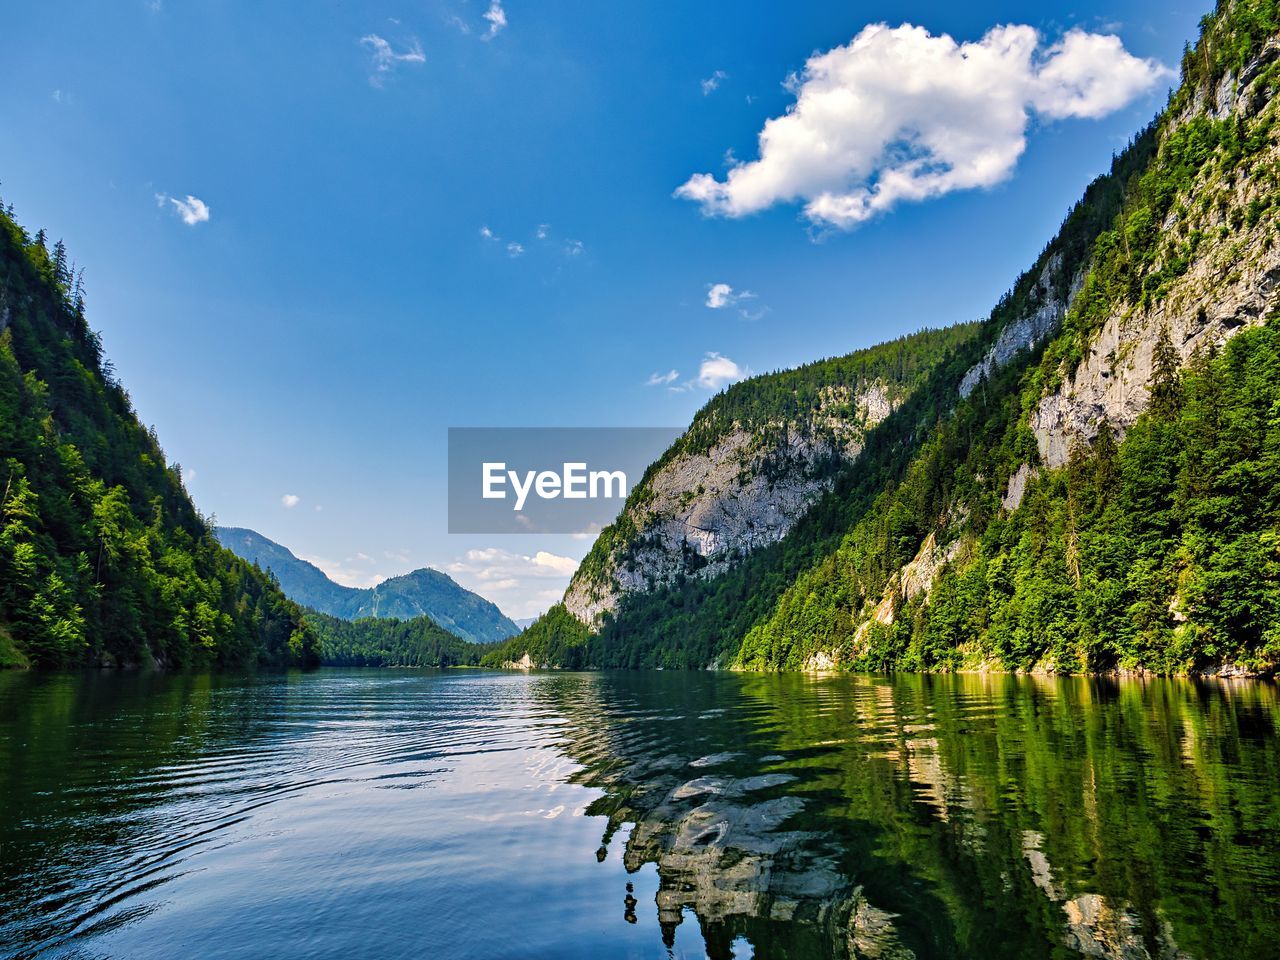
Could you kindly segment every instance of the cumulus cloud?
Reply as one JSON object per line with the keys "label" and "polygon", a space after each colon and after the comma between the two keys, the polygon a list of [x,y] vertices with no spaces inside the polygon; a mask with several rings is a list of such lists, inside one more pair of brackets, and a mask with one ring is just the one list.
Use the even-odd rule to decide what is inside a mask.
{"label": "cumulus cloud", "polygon": [[209,221],[211,214],[209,206],[203,201],[193,196],[188,194],[184,200],[161,193],[154,196],[159,207],[170,206],[185,224],[192,226]]}
{"label": "cumulus cloud", "polygon": [[678,370],[672,369],[665,373],[656,372],[650,375],[646,382],[646,386],[659,386],[671,384],[678,379],[679,375]]}
{"label": "cumulus cloud", "polygon": [[482,16],[489,24],[488,32],[482,38],[490,41],[502,30],[507,26],[507,17],[500,0],[491,0],[489,7]]}
{"label": "cumulus cloud", "polygon": [[497,598],[500,607],[511,617],[524,617],[537,615],[559,600],[579,562],[571,558],[540,550],[529,556],[497,548],[471,550],[445,567],[446,571],[466,587],[491,599]]}
{"label": "cumulus cloud", "polygon": [[727,79],[728,75],[725,71],[717,69],[712,75],[700,81],[701,88],[703,96],[708,96],[718,88],[723,80]]}
{"label": "cumulus cloud", "polygon": [[360,39],[360,44],[368,49],[371,53],[373,72],[369,79],[370,85],[380,89],[384,84],[386,75],[401,63],[416,64],[425,63],[426,57],[418,41],[414,40],[405,52],[397,53],[388,41],[376,34],[368,34]]}
{"label": "cumulus cloud", "polygon": [[701,363],[698,375],[694,381],[694,385],[707,389],[718,390],[724,386],[746,378],[750,375],[750,371],[727,357],[715,352],[708,352]]}
{"label": "cumulus cloud", "polygon": [[286,494],[282,496],[281,501],[282,505],[287,509],[292,509],[301,503],[301,499],[299,496],[292,494]]}
{"label": "cumulus cloud", "polygon": [[758,136],[758,159],[736,163],[722,180],[707,172],[691,176],[674,195],[698,203],[705,214],[739,218],[784,202],[803,201],[805,217],[819,226],[849,229],[906,201],[921,201],[957,190],[992,186],[1009,176],[1021,156],[1031,113],[1046,119],[1097,118],[1121,108],[1172,74],[1165,66],[1129,55],[1118,37],[1072,30],[1047,48],[1038,30],[1025,24],[994,27],[980,41],[961,43],[917,26],[876,24],[865,27],[849,44],[811,56],[800,73],[786,83],[796,99],[784,115],[767,120]]}
{"label": "cumulus cloud", "polygon": [[507,244],[507,251],[508,255],[514,258],[523,255],[525,248],[521,243],[513,241]]}

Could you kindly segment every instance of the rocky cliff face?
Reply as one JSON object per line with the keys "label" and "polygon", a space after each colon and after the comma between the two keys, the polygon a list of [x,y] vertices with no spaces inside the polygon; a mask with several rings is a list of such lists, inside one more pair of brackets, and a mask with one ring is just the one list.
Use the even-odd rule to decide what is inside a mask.
{"label": "rocky cliff face", "polygon": [[[1275,172],[1280,162],[1280,147],[1273,138],[1251,164],[1239,166],[1227,175],[1212,165],[1204,168],[1191,189],[1181,196],[1160,228],[1164,238],[1156,268],[1191,249],[1189,266],[1152,305],[1142,308],[1127,303],[1110,315],[1074,372],[1040,400],[1030,419],[1042,462],[1051,468],[1065,465],[1074,442],[1093,442],[1104,419],[1120,434],[1148,408],[1155,344],[1166,330],[1184,364],[1196,351],[1217,348],[1238,331],[1261,321],[1280,304],[1280,244],[1275,243],[1274,213],[1258,216],[1276,192]],[[1280,41],[1273,39],[1238,77],[1229,71],[1212,93],[1199,89],[1188,110],[1170,129],[1204,115],[1216,121],[1240,119],[1257,125],[1274,117],[1277,109],[1264,90],[1266,69],[1280,59]]]}
{"label": "rocky cliff face", "polygon": [[637,532],[611,552],[600,570],[574,576],[563,603],[578,620],[590,624],[615,609],[622,595],[671,583],[681,576],[715,577],[751,551],[780,540],[832,484],[831,464],[856,460],[867,432],[891,413],[897,402],[891,385],[879,381],[856,385],[833,385],[822,389],[816,415],[804,428],[781,419],[749,431],[736,423],[706,450],[677,453],[660,466],[644,486],[641,496],[626,508],[622,521]]}
{"label": "rocky cliff face", "polygon": [[[981,361],[968,371],[960,384],[959,393],[962,398],[969,396],[982,380],[1008,364],[1019,354],[1037,346],[1058,329],[1081,285],[1083,278],[1083,269],[1079,271],[1064,285],[1064,263],[1061,253],[1054,253],[1045,264],[1032,291],[1033,308],[1003,328]],[[1058,290],[1065,285],[1066,295],[1059,295]]]}

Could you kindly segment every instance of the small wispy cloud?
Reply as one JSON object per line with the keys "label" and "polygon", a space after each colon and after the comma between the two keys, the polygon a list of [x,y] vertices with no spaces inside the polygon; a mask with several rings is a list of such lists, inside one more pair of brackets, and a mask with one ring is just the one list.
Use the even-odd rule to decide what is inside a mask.
{"label": "small wispy cloud", "polygon": [[488,32],[481,39],[491,40],[508,25],[507,17],[500,0],[490,0],[490,5],[482,16],[489,24]]}
{"label": "small wispy cloud", "polygon": [[679,375],[678,371],[674,368],[665,373],[656,372],[650,375],[646,382],[646,386],[664,386],[672,383],[678,379]]}
{"label": "small wispy cloud", "polygon": [[550,235],[550,225],[545,223],[537,225],[535,232],[535,238],[539,240],[546,240]]}
{"label": "small wispy cloud", "polygon": [[698,368],[698,373],[691,378],[679,383],[674,382],[678,376],[674,369],[667,374],[653,374],[646,383],[655,386],[665,383],[669,392],[680,393],[696,389],[718,390],[723,387],[751,376],[750,369],[717,352],[706,353]]}
{"label": "small wispy cloud", "polygon": [[733,308],[743,318],[749,320],[758,320],[770,311],[764,304],[751,309],[743,304],[757,300],[757,295],[749,290],[736,291],[729,283],[714,283],[708,285],[705,306],[710,309],[719,310]]}
{"label": "small wispy cloud", "polygon": [[728,79],[728,74],[723,70],[717,69],[711,75],[700,82],[701,89],[703,96],[707,96],[717,90],[723,81]]}
{"label": "small wispy cloud", "polygon": [[281,497],[281,504],[287,509],[292,509],[299,505],[301,501],[300,497],[294,494],[286,494]]}
{"label": "small wispy cloud", "polygon": [[192,226],[209,221],[211,214],[210,207],[202,200],[188,194],[185,199],[176,198],[163,193],[159,193],[154,196],[159,207],[171,207],[174,211],[186,225]]}
{"label": "small wispy cloud", "polygon": [[716,352],[708,352],[700,365],[699,373],[695,381],[696,385],[705,389],[717,390],[727,385],[746,378],[751,375],[749,369]]}
{"label": "small wispy cloud", "polygon": [[525,252],[525,247],[519,242],[512,241],[508,243],[506,248],[509,256],[513,258],[522,256]]}
{"label": "small wispy cloud", "polygon": [[387,40],[376,34],[371,33],[361,38],[359,43],[371,52],[373,72],[369,78],[370,85],[381,90],[385,83],[385,77],[400,64],[425,64],[426,57],[418,41],[414,38],[406,50],[398,53]]}

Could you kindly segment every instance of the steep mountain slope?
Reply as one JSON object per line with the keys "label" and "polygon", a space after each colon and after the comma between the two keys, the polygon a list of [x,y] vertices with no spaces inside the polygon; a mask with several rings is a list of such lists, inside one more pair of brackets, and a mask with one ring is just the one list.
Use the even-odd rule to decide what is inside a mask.
{"label": "steep mountain slope", "polygon": [[220,526],[215,532],[223,545],[245,560],[273,573],[286,595],[299,604],[321,613],[347,620],[370,618],[391,618],[406,621],[425,616],[464,640],[480,643],[502,640],[519,632],[517,625],[503,614],[497,606],[462,587],[445,574],[430,568],[423,568],[385,581],[374,588],[362,589],[343,586],[333,582],[314,565],[298,558],[283,546],[249,529]]}
{"label": "steep mountain slope", "polygon": [[646,473],[629,497],[619,519],[602,533],[571,582],[563,604],[580,622],[595,625],[627,595],[670,585],[686,577],[715,579],[754,551],[781,540],[834,483],[840,470],[859,459],[868,433],[897,409],[953,349],[978,332],[973,324],[942,331],[924,331],[887,344],[742,382],[717,395],[696,415],[690,428]]}
{"label": "steep mountain slope", "polygon": [[[727,563],[715,579],[698,578],[688,565],[590,610],[574,596],[490,658],[565,665],[915,668],[1269,670],[1280,660],[1280,530],[1274,492],[1280,485],[1280,384],[1273,363],[1279,260],[1280,163],[1273,96],[1280,71],[1280,6],[1273,0],[1220,5],[1183,61],[1183,83],[1164,112],[1087,191],[1050,244],[970,342],[959,342],[880,423],[864,422],[858,457],[835,465],[828,487],[778,540]],[[604,537],[583,577],[626,568],[614,535]],[[783,464],[783,485],[794,484],[794,462]],[[806,409],[820,419],[823,404],[809,396]]]}
{"label": "steep mountain slope", "polygon": [[[746,637],[737,662],[756,667],[850,665],[869,667],[1270,672],[1280,661],[1280,419],[1280,242],[1280,157],[1274,96],[1280,71],[1280,4],[1230,3],[1205,21],[1200,42],[1184,61],[1184,83],[1152,130],[1157,150],[1128,184],[1122,210],[1094,243],[1089,268],[1056,336],[1042,353],[1006,370],[994,404],[971,393],[935,432],[903,482],[851,531],[831,557],[799,579]],[[894,538],[892,518],[908,511],[924,519],[906,539]]]}
{"label": "steep mountain slope", "polygon": [[178,469],[167,464],[156,437],[139,423],[124,389],[114,380],[97,335],[87,326],[81,285],[69,265],[61,242],[49,251],[42,232],[31,238],[14,220],[11,209],[0,215],[0,665],[60,666],[155,663],[166,666],[313,663],[315,639],[298,609],[260,572],[220,547],[183,488]]}

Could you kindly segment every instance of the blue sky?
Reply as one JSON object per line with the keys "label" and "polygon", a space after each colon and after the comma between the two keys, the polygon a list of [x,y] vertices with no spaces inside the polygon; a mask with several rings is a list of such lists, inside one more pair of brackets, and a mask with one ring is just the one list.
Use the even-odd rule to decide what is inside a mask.
{"label": "blue sky", "polygon": [[[184,465],[196,503],[221,523],[253,527],[353,584],[433,564],[522,617],[552,603],[590,542],[563,537],[448,537],[445,510],[445,429],[465,425],[684,425],[715,388],[733,377],[838,354],[915,330],[981,317],[1041,248],[1084,186],[1162,105],[1171,80],[1148,62],[1174,67],[1203,10],[1142,3],[615,4],[461,0],[344,4],[87,0],[18,6],[5,12],[6,58],[0,70],[0,193],[27,225],[63,238],[86,271],[90,317],[145,423],[154,423],[169,456]],[[893,58],[941,50],[918,33],[877,34],[805,73],[810,56],[843,47],[873,23],[910,24],[976,44],[997,24],[1023,24],[1041,32],[1031,69],[1040,70],[1067,36],[1116,35],[1124,47],[1071,50],[1064,71],[1101,70],[1092,86],[1062,88],[1061,71],[1017,80],[998,73],[973,117],[937,142],[973,128],[1007,149],[1010,130],[986,130],[996,112],[1026,113],[1025,148],[1005,170],[974,163],[980,184],[930,181],[921,200],[888,196],[883,172],[919,149],[868,162],[869,126],[845,127],[846,168],[874,161],[885,207],[870,212],[856,182],[824,207],[813,200],[823,176],[794,151],[851,82],[884,98],[883,117],[910,110],[937,125],[905,87],[927,69],[892,70]],[[760,167],[759,133],[801,96],[810,104]],[[908,191],[937,172],[937,154],[908,178]],[[705,190],[675,193],[699,173]],[[726,186],[734,162],[751,175]]]}

